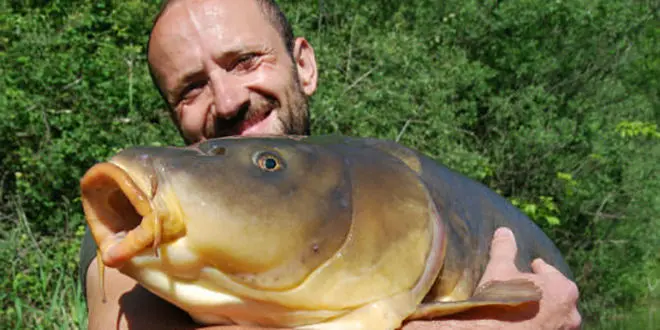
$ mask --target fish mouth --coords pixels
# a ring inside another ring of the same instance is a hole
[[[160,220],[151,204],[151,200],[132,178],[127,171],[112,163],[100,163],[89,169],[81,180],[81,197],[85,216],[93,236],[98,245],[100,254],[106,266],[117,268],[146,248],[152,245],[157,249],[161,235],[161,227]]]

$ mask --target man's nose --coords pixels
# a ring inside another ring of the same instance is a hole
[[[243,84],[240,78],[223,70],[216,70],[210,77],[215,109],[215,115],[222,118],[229,119],[234,117],[243,109],[249,106],[249,90]]]

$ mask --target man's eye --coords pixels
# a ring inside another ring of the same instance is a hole
[[[188,101],[194,98],[200,94],[203,90],[204,86],[204,82],[198,82],[187,85],[181,93],[179,97],[180,101]]]
[[[235,70],[244,71],[252,69],[257,62],[258,58],[259,58],[257,54],[253,53],[248,53],[250,54],[245,54],[238,57],[234,62],[231,68],[231,70]]]

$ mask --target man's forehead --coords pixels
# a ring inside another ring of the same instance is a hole
[[[247,24],[259,27],[266,18],[256,1],[250,0],[177,0],[169,3],[160,16],[154,27],[155,30],[165,30],[164,32],[174,33],[180,31],[181,25],[188,25],[193,28],[202,29],[225,27],[245,26]]]

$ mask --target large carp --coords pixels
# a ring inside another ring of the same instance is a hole
[[[522,280],[492,282],[477,287],[486,265],[494,229],[503,225],[512,229],[518,241],[517,267],[529,272],[531,260],[539,256],[572,279],[572,273],[555,246],[539,228],[511,204],[485,186],[440,165],[417,152],[389,141],[332,136],[308,137],[228,138],[210,140],[186,148],[164,147],[140,147],[125,149],[107,162],[94,165],[81,180],[83,208],[103,263],[133,278],[149,290],[189,313],[197,322],[209,324],[232,323],[303,329],[396,329],[406,320],[437,317],[484,305],[517,305],[542,298],[534,283]]]

